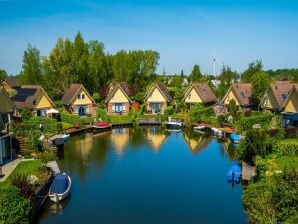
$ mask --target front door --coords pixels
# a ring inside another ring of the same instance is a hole
[[[84,116],[86,113],[85,107],[83,106],[79,106],[78,111],[78,115],[80,116]]]

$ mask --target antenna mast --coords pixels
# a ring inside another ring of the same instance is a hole
[[[216,60],[215,51],[214,49],[213,62],[213,74],[215,78],[216,75]]]

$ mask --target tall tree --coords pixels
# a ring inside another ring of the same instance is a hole
[[[42,70],[41,59],[39,50],[35,47],[32,47],[31,44],[28,44],[27,50],[24,51],[23,60],[22,70],[20,75],[20,79],[22,84],[41,84],[43,80]]]
[[[193,69],[189,77],[190,81],[194,82],[197,81],[201,81],[203,77],[201,72],[200,69],[199,65],[195,64],[197,65],[194,65]]]
[[[249,83],[251,82],[255,74],[259,73],[259,72],[263,71],[263,65],[261,61],[260,60],[256,60],[256,61],[251,62],[248,67],[248,69],[243,72],[241,76],[241,78],[242,82]]]
[[[253,98],[260,102],[260,100],[263,96],[265,94],[266,90],[268,87],[270,82],[270,78],[268,74],[262,71],[261,72],[254,74],[254,75],[251,81],[252,85],[252,94]]]
[[[221,73],[219,77],[219,80],[220,82],[218,86],[217,95],[219,98],[223,98],[228,89],[233,82],[237,81],[238,76],[239,77],[237,72],[236,71],[232,71],[232,69],[228,66],[223,65],[223,67]]]
[[[6,71],[2,69],[0,69],[0,82],[1,84],[2,80],[4,80],[8,75]]]

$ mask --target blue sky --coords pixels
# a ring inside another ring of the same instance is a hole
[[[212,62],[213,53],[215,49],[218,60],[217,70],[225,63],[240,72],[245,69],[250,61],[261,58],[266,69],[287,68],[298,68],[298,0],[250,0],[245,1],[219,0],[188,0],[180,1],[150,0],[142,1],[133,0],[127,1],[123,0],[85,1],[44,1],[0,0],[0,68],[7,70],[11,74],[17,74],[21,69],[23,53],[29,42],[41,51],[41,55],[47,55],[59,37],[72,38],[80,30],[86,40],[96,39],[104,42],[106,52],[114,53],[121,49],[152,49],[160,52],[160,64],[157,72],[162,72],[164,66],[168,74],[179,73],[183,69],[185,73],[189,73],[194,64],[199,64],[202,72],[213,73]]]

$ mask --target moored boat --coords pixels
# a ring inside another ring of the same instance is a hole
[[[206,127],[202,125],[197,125],[199,126],[196,126],[192,129],[199,131],[203,131]]]
[[[65,173],[61,174],[58,174],[54,176],[54,179],[52,185],[50,186],[49,195],[50,199],[54,202],[58,202],[62,200],[68,196],[70,192],[71,186],[71,178]]]
[[[235,165],[231,167],[228,172],[227,177],[229,183],[232,182],[239,184],[238,183],[240,182],[241,176],[242,175],[241,168],[237,165]]]
[[[182,128],[183,126],[183,122],[181,120],[177,119],[172,119],[170,116],[166,122],[165,120],[165,125],[166,129],[174,129],[178,130]]]
[[[230,138],[231,142],[235,144],[239,144],[241,140],[241,136],[238,135],[234,133],[232,133],[231,135],[230,133]]]
[[[93,125],[94,130],[95,129],[102,130],[109,129],[111,128],[111,124],[106,122],[100,121],[99,122],[95,122]]]

